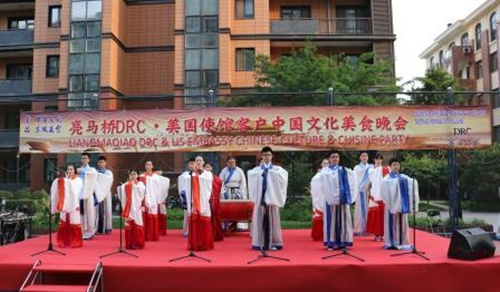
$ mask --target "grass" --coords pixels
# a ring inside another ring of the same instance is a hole
[[[420,202],[419,205],[419,212],[426,212],[431,209],[441,211],[448,211],[444,208],[428,204],[424,202]]]

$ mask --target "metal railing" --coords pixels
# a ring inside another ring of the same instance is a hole
[[[23,46],[29,45],[33,44],[34,40],[34,30],[0,30],[0,50],[2,47]]]
[[[271,34],[296,34],[319,35],[364,35],[373,33],[372,20],[371,18],[343,18],[321,19],[316,19],[305,18],[301,19],[281,19],[271,20]]]
[[[17,148],[19,144],[19,129],[0,129],[0,149],[11,148]]]
[[[32,91],[32,80],[28,80],[6,79],[2,79],[4,80],[0,80],[0,97],[3,96],[19,95],[26,94],[30,94]],[[0,38],[1,40],[1,35]]]

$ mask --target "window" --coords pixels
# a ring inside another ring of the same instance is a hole
[[[201,82],[200,71],[186,71],[186,77],[185,86],[188,88],[194,88],[199,87],[201,86]]]
[[[450,50],[456,45],[455,42],[453,42],[448,45],[448,49]]]
[[[434,57],[431,57],[429,62],[430,64],[431,69],[433,67],[434,67],[435,64],[433,63],[435,62]]]
[[[49,11],[48,26],[51,27],[60,27],[61,23],[61,6],[49,6]]]
[[[490,72],[492,73],[497,71],[498,69],[498,56],[497,52],[495,52],[490,55]]]
[[[482,60],[476,62],[476,75],[477,79],[479,79],[483,78],[483,71]]]
[[[498,30],[497,23],[498,18],[496,12],[494,12],[490,17],[490,40],[493,41],[497,39],[497,34]]]
[[[469,37],[468,33],[466,33],[462,35],[461,40],[461,46],[467,46],[469,43]]]
[[[496,126],[495,129],[495,141],[496,143],[500,143],[500,126]]]
[[[55,55],[51,56],[47,56],[46,67],[46,77],[49,78],[57,78],[59,74],[59,62],[60,58],[58,55]]]
[[[4,128],[7,129],[19,129],[20,123],[20,116],[19,111],[6,111],[5,114],[5,121]]]
[[[34,18],[32,17],[17,17],[15,18],[9,18],[8,21],[8,29],[15,30],[33,30],[34,28]]]
[[[250,19],[254,18],[254,0],[236,0],[236,4],[235,6],[236,10],[235,15],[236,15],[236,19]]]
[[[25,65],[17,64],[15,65],[7,65],[7,71],[6,78],[12,80],[31,80],[32,74],[32,65]]]
[[[310,18],[311,16],[311,10],[310,6],[282,6],[281,9],[281,18],[284,19],[293,19]]]
[[[477,24],[475,28],[475,39],[476,37],[475,44],[476,50],[482,49],[481,48],[481,39],[482,29],[481,24]]]
[[[255,49],[251,48],[246,48],[244,49],[237,49],[236,52],[236,71],[253,71],[254,69],[254,65]]]
[[[444,52],[441,50],[439,53],[439,66],[442,67],[444,63]]]
[[[45,182],[50,182],[54,181],[57,177],[57,159],[55,158],[45,158],[44,161],[44,174]]]

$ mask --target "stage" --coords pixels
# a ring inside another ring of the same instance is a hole
[[[102,259],[104,270],[104,285],[105,291],[229,291],[406,291],[499,291],[500,257],[471,262],[451,260],[446,257],[449,239],[418,231],[419,248],[426,252],[431,261],[426,261],[414,255],[395,257],[389,256],[399,251],[386,251],[381,248],[382,244],[369,237],[356,238],[352,253],[367,260],[363,263],[346,256],[324,260],[320,258],[334,253],[324,250],[321,243],[312,241],[307,230],[284,230],[284,250],[269,253],[277,256],[289,258],[290,263],[266,259],[252,265],[246,265],[259,254],[250,249],[249,233],[239,233],[225,238],[223,242],[216,243],[214,251],[200,252],[201,256],[211,259],[212,264],[192,258],[170,264],[169,259],[186,255],[186,239],[180,236],[180,230],[169,230],[167,235],[158,242],[147,242],[145,250],[129,251],[139,256],[138,259],[121,254]],[[99,256],[117,250],[119,231],[115,229],[111,235],[102,235],[93,240],[84,242],[84,247],[76,249],[61,249],[67,256],[48,253],[35,257],[28,256],[47,247],[47,235],[0,248],[0,291],[17,291],[36,259],[40,259],[43,264],[61,265],[71,269],[76,265],[94,265],[100,260]]]

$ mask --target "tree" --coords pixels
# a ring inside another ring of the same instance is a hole
[[[450,88],[456,90],[458,86],[457,80],[450,74],[445,70],[438,67],[432,67],[426,71],[425,76],[416,78],[408,83],[413,87],[411,91],[424,92],[434,92],[439,91],[446,92]],[[432,105],[441,104],[445,103],[446,99],[446,94],[427,93],[429,94],[416,94],[412,96],[411,104],[422,105]]]
[[[393,77],[393,60],[374,62],[374,53],[364,53],[356,61],[343,54],[332,57],[325,56],[317,53],[317,48],[309,42],[305,47],[292,51],[291,55],[280,57],[277,61],[271,60],[270,56],[260,54],[255,57],[255,87],[258,92],[264,92],[257,101],[251,96],[240,98],[232,98],[227,105],[236,106],[242,106],[259,104],[297,106],[302,105],[324,105],[326,99],[325,92],[332,87],[337,94],[356,92],[358,95],[339,95],[336,99],[338,105],[368,105],[393,104],[397,101],[395,95],[380,96],[382,95],[373,96],[369,91],[391,91],[398,90]],[[285,92],[299,93],[304,91],[304,94],[284,96]]]

